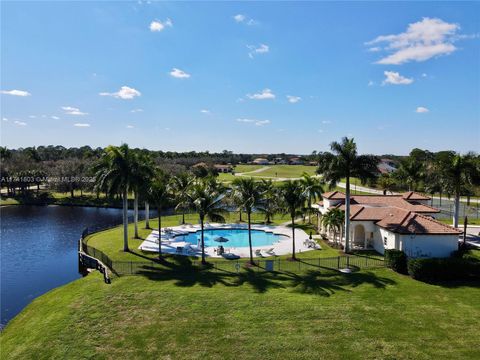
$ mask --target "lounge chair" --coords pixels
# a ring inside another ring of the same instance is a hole
[[[272,256],[275,256],[274,248],[271,248],[267,250],[266,249],[265,253]]]
[[[263,257],[262,253],[261,255],[261,251],[262,250],[258,249],[256,250],[255,251],[255,255],[259,257]]]
[[[240,258],[240,256],[232,253],[226,253],[222,254],[222,257],[229,260],[235,260]]]

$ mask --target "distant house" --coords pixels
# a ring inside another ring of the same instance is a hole
[[[204,168],[208,168],[208,165],[204,162],[200,162],[195,164],[191,167],[196,168],[202,167]]]
[[[388,159],[380,159],[380,161],[377,167],[381,174],[385,173],[386,174],[394,172],[396,169],[395,163],[392,160]]]
[[[301,158],[297,157],[293,157],[289,159],[289,164],[292,165],[300,165],[304,164],[304,162]]]
[[[233,168],[232,165],[215,164],[214,167],[215,170],[220,173],[231,173],[233,172]]]
[[[316,161],[310,161],[309,160],[308,165],[313,166],[318,166],[318,162]]]
[[[409,192],[399,195],[357,195],[351,196],[351,214],[350,243],[353,249],[372,248],[383,254],[386,249],[395,249],[404,251],[410,257],[449,257],[453,251],[458,250],[458,238],[461,231],[437,221],[433,217],[440,210],[426,205],[430,198],[414,192]],[[335,207],[345,210],[345,193],[334,191],[323,194],[323,202],[317,205],[320,212],[324,214],[330,209]],[[340,242],[344,242],[343,236]]]
[[[257,158],[253,160],[252,163],[258,165],[268,165],[269,163],[269,161],[265,158]]]
[[[284,158],[278,157],[274,159],[274,163],[277,164],[287,164],[287,162]]]

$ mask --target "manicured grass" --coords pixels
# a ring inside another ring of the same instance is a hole
[[[1,359],[50,359],[54,358],[87,359],[349,359],[472,359],[480,357],[477,337],[480,315],[480,283],[433,285],[418,282],[387,269],[361,272],[346,275],[324,269],[303,274],[281,273],[277,274],[248,272],[239,275],[225,272],[200,272],[187,275],[170,271],[157,277],[137,276],[116,278],[108,286],[97,272],[48,293],[35,300],[11,322],[0,335]]]
[[[1,197],[0,200],[0,206],[14,205],[18,205],[19,204],[18,200],[11,198]]]
[[[236,173],[241,173],[253,171],[270,165],[236,165],[234,169]]]
[[[255,173],[252,173],[252,177],[265,177],[288,178],[297,178],[301,177],[305,172],[311,175],[315,175],[316,168],[315,166],[295,165],[271,165],[267,170]]]
[[[480,225],[480,219],[476,218],[468,218],[468,225]],[[445,219],[436,219],[439,221],[445,224],[450,225],[452,226],[453,222],[453,219],[449,218]],[[462,225],[464,224],[464,220],[463,218],[459,218],[459,224]],[[480,232],[480,229],[479,230]]]

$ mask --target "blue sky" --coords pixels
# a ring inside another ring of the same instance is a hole
[[[20,147],[51,144],[103,146],[125,142],[132,146],[177,151],[204,150],[264,153],[269,152],[307,153],[327,150],[331,142],[345,136],[354,136],[361,152],[406,154],[414,147],[436,150],[451,149],[463,152],[480,149],[480,3],[414,2],[392,3],[358,2],[354,3],[276,2],[159,3],[153,2],[2,2],[1,27],[2,72],[1,85],[1,141],[3,146]]]

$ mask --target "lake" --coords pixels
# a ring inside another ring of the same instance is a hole
[[[1,313],[0,318],[2,327],[35,298],[54,288],[81,277],[78,271],[78,259],[77,252],[79,239],[83,229],[88,226],[121,224],[121,209],[113,209],[86,207],[47,206],[8,206],[0,208],[1,235],[0,240],[0,295]]]

